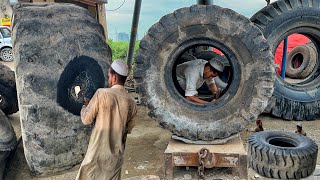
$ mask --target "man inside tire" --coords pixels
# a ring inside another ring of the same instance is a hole
[[[87,151],[76,178],[78,180],[121,180],[121,168],[123,163],[123,159],[127,134],[130,134],[135,124],[134,118],[137,112],[135,100],[129,95],[124,87],[124,84],[128,74],[128,66],[121,60],[116,60],[111,64],[111,68],[108,71],[108,84],[110,88],[101,88],[97,90],[92,98],[89,102],[84,101],[84,104],[81,110],[81,121],[86,125],[93,123],[95,124],[93,129],[91,135]]]
[[[198,94],[197,89],[201,87],[205,81],[213,95],[215,95],[215,99],[218,99],[220,96],[220,92],[218,89],[214,80],[214,78],[220,75],[224,71],[224,66],[219,59],[219,56],[218,56],[208,61],[200,59],[198,59],[186,62],[178,65],[176,69],[176,74],[178,82],[182,89],[185,91],[184,94],[187,99],[193,102],[204,104],[209,103],[201,99],[197,96]]]

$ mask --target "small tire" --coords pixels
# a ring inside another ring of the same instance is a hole
[[[1,49],[0,53],[0,57],[3,61],[8,62],[13,61],[13,57],[12,48],[6,47],[2,49]]]
[[[288,55],[288,60],[286,64],[286,75],[293,78],[300,78],[303,71],[309,64],[310,54],[309,48],[308,47],[304,45],[299,45],[301,46],[296,46],[296,47],[292,49]],[[295,67],[295,65],[297,62],[298,61],[300,62],[299,67]]]
[[[248,142],[248,162],[250,167],[261,175],[266,177],[280,179],[299,179],[307,177],[312,174],[315,169],[317,160],[318,148],[317,144],[312,140],[305,136],[294,133],[282,131],[264,131],[255,133],[249,137]]]

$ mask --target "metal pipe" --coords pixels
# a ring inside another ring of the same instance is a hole
[[[133,17],[131,31],[130,39],[129,48],[127,56],[127,63],[128,65],[130,71],[131,69],[132,62],[134,50],[136,40],[137,30],[138,32],[139,15],[140,17],[141,4],[142,0],[135,0],[135,3]]]
[[[284,40],[283,55],[282,61],[281,72],[281,76],[283,80],[285,78],[286,66],[287,56],[288,42],[288,38],[287,36]]]
[[[197,0],[198,5],[212,5],[213,4],[213,0]]]

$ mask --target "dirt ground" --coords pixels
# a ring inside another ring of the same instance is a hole
[[[149,175],[155,175],[160,177],[160,179],[164,179],[164,153],[172,134],[168,131],[159,127],[158,123],[147,116],[147,110],[144,106],[139,106],[136,121],[136,125],[132,133],[128,136],[125,154],[124,164],[122,170],[122,178],[124,179],[136,176]],[[47,177],[36,177],[31,174],[25,159],[24,156],[22,142],[10,162],[5,175],[5,180],[65,180],[74,179],[79,168],[79,165],[58,175]],[[274,118],[267,115],[262,115],[258,118],[262,119],[265,130],[281,130],[293,132],[295,131],[295,121],[285,121],[281,119]],[[213,169],[205,169],[206,179],[240,179],[238,171],[234,168],[213,168]],[[308,137],[312,138],[317,144],[320,144],[320,119],[313,121],[306,121],[302,122],[304,128],[307,133]],[[195,168],[179,167],[174,169],[174,179],[178,180],[191,179],[197,179],[197,169]],[[16,132],[17,136],[21,136],[19,113],[17,113],[9,116]],[[260,176],[250,169],[249,170],[248,179],[268,179]],[[250,132],[245,130],[240,133],[245,148]],[[320,179],[319,172],[320,167],[318,167],[314,174]],[[255,124],[253,123],[246,128],[254,128]],[[320,159],[318,154],[317,164],[320,164]],[[307,179],[317,179],[316,176]],[[12,67],[12,64],[6,64],[8,65]]]

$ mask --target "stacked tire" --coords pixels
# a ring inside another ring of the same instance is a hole
[[[87,97],[91,97],[98,88],[106,87],[107,71],[111,62],[111,50],[107,44],[102,26],[93,18],[87,10],[77,6],[69,4],[23,4],[16,7],[13,24],[13,40],[14,58],[16,62],[17,89],[19,99],[20,115],[25,156],[28,164],[33,174],[51,174],[71,168],[80,163],[84,157],[91,132],[91,126],[83,126],[79,116],[82,104],[83,97],[76,94],[75,87],[79,86]]]
[[[286,66],[286,75],[292,78],[301,79],[308,77],[313,71],[315,67],[317,62],[318,56],[316,48],[313,44],[309,44],[304,45],[299,45],[292,49],[288,55],[288,58]]]

